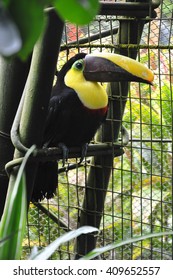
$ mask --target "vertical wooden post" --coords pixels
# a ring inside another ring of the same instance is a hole
[[[42,35],[39,39],[34,48],[32,58],[31,65],[27,81],[24,90],[24,102],[20,124],[19,133],[21,141],[26,147],[30,147],[31,145],[35,144],[39,147],[41,145],[49,100],[51,92],[58,56],[62,33],[64,24],[53,9],[49,9],[47,13],[48,21],[47,26]],[[37,170],[37,163],[28,163],[26,168],[27,190],[27,199],[29,204],[32,193],[34,182],[35,175]],[[10,177],[10,184],[13,184],[16,178],[17,168],[13,168]],[[22,156],[24,154],[15,149],[14,159]]]
[[[30,59],[26,62],[21,62],[18,58],[8,59],[0,57],[0,219],[3,212],[4,206],[8,185],[9,179],[5,171],[5,164],[13,158],[14,148],[11,142],[10,137],[10,132],[13,121],[23,90],[25,84],[29,69]]]

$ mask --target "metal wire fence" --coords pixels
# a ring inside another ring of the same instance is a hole
[[[125,44],[119,44],[118,34],[124,30],[120,28],[121,21],[136,22],[136,16],[126,16],[131,11],[130,7],[123,11],[105,15],[102,13],[89,25],[81,27],[66,23],[64,31],[58,65],[58,69],[72,56],[78,52],[87,52],[103,51],[112,52],[118,49],[131,51],[138,49],[137,59],[151,68],[155,74],[155,78],[153,86],[131,83],[123,117],[122,123],[129,133],[129,142],[124,148],[124,154],[113,158],[112,162],[107,166],[102,166],[95,164],[91,157],[87,157],[82,165],[67,172],[62,172],[61,161],[59,165],[57,196],[48,201],[44,200],[38,205],[31,204],[28,217],[27,233],[23,246],[23,259],[29,254],[33,246],[43,248],[67,231],[77,228],[81,211],[85,191],[88,186],[87,179],[90,168],[95,165],[97,169],[106,168],[110,170],[110,177],[100,229],[97,240],[97,247],[124,240],[132,237],[169,230],[173,229],[172,161],[172,138],[173,134],[172,93],[173,34],[172,25],[173,0],[162,0],[159,6],[155,9],[157,16],[153,13],[152,7],[153,3],[149,0],[147,20],[141,13],[140,22],[145,23],[141,38],[139,33],[138,43],[133,44],[129,41]],[[121,247],[102,256],[105,259],[173,259],[172,236],[166,236],[149,239]],[[74,242],[69,242],[56,251],[52,259],[73,259],[75,253]],[[107,121],[115,124],[117,119],[112,119],[110,114]],[[114,2],[115,6],[125,1],[101,1],[105,2]],[[120,131],[119,139],[121,145],[123,136]],[[76,159],[70,159],[69,163],[76,163]],[[110,100],[116,97],[110,95]],[[122,16],[124,12],[126,17]]]

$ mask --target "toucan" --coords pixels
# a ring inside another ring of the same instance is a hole
[[[82,159],[86,154],[86,150],[87,144],[91,141],[100,125],[105,121],[108,109],[108,96],[105,88],[102,83],[104,82],[127,81],[133,81],[151,84],[154,77],[153,72],[141,63],[127,57],[121,55],[109,53],[95,53],[93,54],[79,53],[67,61],[58,73],[56,82],[53,87],[49,105],[43,140],[43,147],[61,147],[65,158],[68,157],[68,149],[71,147],[81,147]],[[45,198],[49,199],[56,193],[57,183],[57,161],[49,161],[47,162],[39,163],[38,171],[36,177],[31,200],[35,202],[39,201]]]

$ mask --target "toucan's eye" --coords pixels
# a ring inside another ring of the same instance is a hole
[[[74,68],[81,71],[82,69],[83,71],[84,66],[84,62],[81,58],[80,60],[76,61],[73,65]]]

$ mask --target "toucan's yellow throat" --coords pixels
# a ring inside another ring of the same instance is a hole
[[[73,64],[70,70],[69,70],[65,76],[64,81],[66,85],[67,86],[74,89],[83,105],[89,109],[100,109],[105,108],[108,104],[108,97],[105,89],[99,82],[87,81],[84,76],[83,74],[84,66],[85,68],[85,63],[83,59],[80,59]]]

